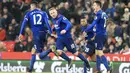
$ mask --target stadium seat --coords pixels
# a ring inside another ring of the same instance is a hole
[[[4,42],[7,49],[7,52],[13,52],[15,43],[14,41],[6,41]]]

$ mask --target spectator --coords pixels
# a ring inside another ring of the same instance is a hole
[[[105,47],[107,50],[112,42],[111,36],[110,38],[109,36],[105,45]]]
[[[26,27],[25,30],[25,38],[32,37],[32,32],[30,28],[28,27]]]
[[[31,52],[31,50],[33,47],[32,37],[28,37],[27,39],[27,43],[25,47],[25,50],[23,51]]]
[[[14,30],[12,25],[10,25],[9,24],[8,29],[6,33],[7,37],[6,36],[6,40],[10,41],[14,41],[16,37],[16,33],[15,28]]]
[[[0,42],[0,52],[4,52],[7,51],[7,50],[4,43],[1,41]]]
[[[120,15],[118,11],[116,11],[115,10],[113,19],[116,24],[120,25],[120,18],[121,20]]]
[[[114,37],[121,37],[122,35],[122,27],[118,25],[117,25],[114,30]]]
[[[119,52],[122,54],[130,54],[130,49],[128,45],[125,45],[124,49],[123,49]]]
[[[19,24],[21,20],[21,12],[19,8],[14,4],[13,3],[11,10],[12,15],[16,20]]]
[[[16,22],[17,21],[13,18],[10,25],[12,26],[16,33],[16,35],[19,35],[20,27],[20,25]]]
[[[128,5],[127,5],[129,9],[130,12],[130,2],[128,2]]]
[[[123,41],[121,37],[115,37],[115,38],[117,42],[115,45],[115,48],[118,53],[121,49],[122,51],[123,45]]]
[[[121,20],[128,23],[130,17],[130,13],[128,8],[125,8],[124,11],[123,18]]]
[[[114,54],[116,51],[116,50],[113,44],[110,44],[109,48],[109,52],[110,54]]]
[[[110,20],[107,25],[106,30],[108,34],[108,37],[110,37],[114,36],[115,29],[117,25],[113,22]]]
[[[6,14],[7,16],[7,20],[6,18],[7,22],[6,20],[7,24],[7,28],[8,26],[11,22],[12,18],[12,14],[9,12],[8,11],[7,7],[4,7],[3,10],[3,15]]]
[[[125,33],[123,33],[123,43],[129,44],[127,45],[130,46],[130,41],[129,43],[130,40],[129,39],[130,37]]]
[[[6,38],[6,30],[4,29],[0,26],[0,41],[4,41]]]
[[[15,41],[14,52],[21,52],[25,51],[25,47],[22,41],[21,43],[19,40],[20,39],[16,39]]]
[[[63,7],[58,11],[65,16],[65,17],[69,19],[70,18],[69,15],[70,17],[69,13],[71,12],[69,8],[71,8],[69,6],[69,2],[65,2],[64,5],[64,7]]]
[[[4,29],[7,30],[8,28],[8,23],[6,22],[7,20],[7,16],[8,18],[7,14],[4,14],[1,21],[2,24]]]
[[[115,10],[116,10],[114,6],[113,8],[113,4],[112,0],[109,0],[109,4],[107,9],[105,11],[110,18],[113,18]]]
[[[4,26],[2,22],[3,22],[3,18],[1,12],[0,14],[0,26],[4,28]]]

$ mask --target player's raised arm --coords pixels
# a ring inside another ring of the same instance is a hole
[[[52,34],[52,30],[48,21],[48,17],[47,13],[44,13],[44,19],[47,27],[50,33],[51,34]]]
[[[69,29],[73,26],[72,25],[69,20],[65,17],[63,17],[62,22],[66,24],[66,28],[65,29],[66,31],[71,30]]]
[[[92,29],[93,29],[93,28],[97,23],[99,20],[101,15],[99,14],[97,14],[94,20],[91,25],[86,28],[85,31],[86,32],[87,32]]]

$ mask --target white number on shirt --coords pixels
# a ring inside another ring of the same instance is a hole
[[[106,28],[106,22],[107,18],[106,17],[106,13],[104,12],[102,13],[102,17],[104,20],[104,28]]]
[[[74,49],[75,48],[75,44],[71,44],[71,48]]]
[[[107,20],[105,16],[104,19],[105,20],[104,23],[104,28],[106,28],[106,20]]]
[[[34,25],[41,25],[42,24],[42,20],[41,22],[42,18],[41,14],[34,14],[33,17]],[[37,18],[39,19],[36,19]]]
[[[86,47],[85,50],[85,52],[89,52],[89,48]]]

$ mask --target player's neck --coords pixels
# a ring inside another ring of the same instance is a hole
[[[101,10],[101,8],[99,8],[98,7],[97,12]]]
[[[39,8],[34,8],[32,9],[31,10],[31,11],[37,9]]]

